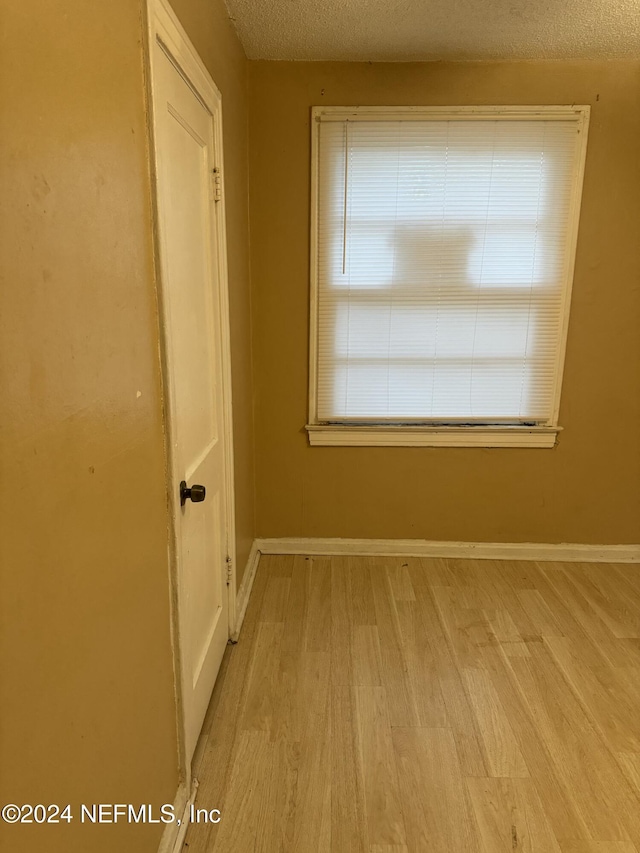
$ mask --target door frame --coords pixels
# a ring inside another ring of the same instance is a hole
[[[191,794],[191,761],[186,752],[186,731],[184,675],[181,651],[178,544],[175,521],[180,510],[179,479],[174,469],[172,441],[173,429],[169,392],[171,383],[168,342],[170,331],[167,321],[165,293],[166,288],[165,253],[159,222],[157,182],[158,168],[156,140],[155,67],[155,47],[157,42],[214,118],[214,142],[221,195],[215,221],[218,250],[216,254],[219,300],[222,367],[223,432],[226,477],[225,494],[227,503],[226,570],[228,603],[229,637],[233,634],[236,620],[236,557],[231,358],[224,177],[222,117],[222,96],[167,0],[147,0],[143,6],[147,24],[143,28],[149,165],[151,185],[152,229],[156,295],[158,310],[160,360],[165,453],[165,475],[167,486],[169,538],[168,548],[171,633],[178,746],[178,763],[180,786],[184,795],[177,800],[188,802]]]

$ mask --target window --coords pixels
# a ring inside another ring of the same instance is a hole
[[[589,107],[480,108],[315,108],[313,112],[311,370],[309,435],[312,444],[515,446],[552,447],[558,431],[558,409],[588,125]]]

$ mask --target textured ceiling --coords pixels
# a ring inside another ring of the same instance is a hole
[[[250,59],[396,61],[449,59],[453,60],[494,59],[640,58],[640,0],[225,0],[247,54]]]

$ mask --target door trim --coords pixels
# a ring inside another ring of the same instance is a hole
[[[238,640],[239,635],[246,612],[258,567],[260,556],[260,551],[258,545],[258,540],[254,540],[251,547],[238,592],[237,596],[236,613],[236,620],[233,627],[231,638],[234,642]]]
[[[158,853],[181,853],[185,836],[189,826],[190,807],[194,804],[198,788],[198,781],[194,779],[190,789],[190,795],[184,781],[179,786],[173,804],[173,812],[176,819],[171,823],[166,824],[160,842]]]
[[[191,790],[191,763],[186,754],[186,738],[179,616],[177,538],[174,522],[179,506],[179,484],[174,475],[172,460],[172,425],[168,394],[169,376],[166,315],[164,308],[164,284],[159,225],[157,186],[156,118],[154,96],[154,49],[157,42],[214,117],[214,142],[220,175],[221,198],[215,222],[218,247],[217,268],[220,296],[223,418],[226,478],[225,493],[227,504],[227,584],[229,632],[230,636],[236,621],[236,556],[231,356],[224,178],[222,115],[222,96],[167,0],[147,0],[143,7],[147,26],[143,26],[148,142],[148,156],[150,172],[156,298],[158,307],[159,338],[165,449],[165,469],[169,515],[169,580],[174,681],[178,743],[178,765],[180,782]]]

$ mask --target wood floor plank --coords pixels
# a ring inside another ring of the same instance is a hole
[[[636,753],[630,753],[618,752],[616,757],[626,776],[636,791],[640,791],[640,754]]]
[[[476,721],[471,709],[462,681],[460,672],[455,665],[451,654],[446,645],[437,645],[436,650],[438,665],[438,677],[446,710],[447,718],[455,740],[464,776],[484,776],[488,775]]]
[[[264,838],[259,841],[264,851],[292,849],[293,843],[293,835],[289,816],[297,810],[298,796],[298,777],[300,770],[300,751],[299,744],[280,740],[270,742],[270,761],[265,771],[269,773],[268,781],[270,788],[270,796],[265,802],[265,809],[269,809],[269,816],[263,825]]]
[[[438,682],[446,711],[447,721],[453,733],[463,774],[467,776],[486,776],[487,772],[475,719],[472,713],[458,667],[456,666],[445,629],[436,607],[428,577],[423,573],[421,564],[410,563],[409,567],[413,587],[416,593],[417,604],[416,621],[420,623],[416,630],[429,643],[433,656]]]
[[[587,626],[580,616],[581,612],[586,611],[583,615],[589,620],[593,620],[594,614],[563,572],[561,563],[544,562],[546,563],[535,563],[534,573],[536,589],[551,612],[563,635],[568,636],[583,636],[588,640]]]
[[[404,648],[404,655],[407,667],[407,672],[415,701],[420,727],[433,728],[449,727],[449,721],[442,689],[437,657],[434,653],[432,645],[419,642],[408,642]]]
[[[487,673],[476,669],[463,671],[463,678],[471,706],[477,720],[478,728],[484,747],[486,761],[492,777],[525,778],[529,776],[529,772],[504,709]]]
[[[289,588],[285,611],[283,616],[284,626],[282,641],[282,651],[293,652],[300,650],[304,644],[307,609],[309,605],[309,593],[311,566],[310,559],[296,555],[293,559],[291,574],[289,580]]]
[[[505,711],[530,773],[536,784],[545,813],[557,838],[584,839],[589,837],[587,828],[571,795],[571,788],[564,785],[549,752],[530,705],[520,689],[511,665],[514,661],[506,657],[499,647],[488,651],[486,655],[488,673]]]
[[[526,651],[523,638],[513,620],[509,611],[503,607],[491,610],[485,610],[484,612],[491,626],[493,633],[500,644],[519,644],[523,646]]]
[[[353,663],[353,678],[352,685],[357,686],[382,686],[381,675],[382,663],[379,633],[377,626],[363,625],[355,625],[352,629],[350,640]]]
[[[476,831],[452,733],[446,729],[394,728],[392,736],[401,789],[407,836],[407,845],[410,850],[422,853],[473,853],[479,849]]]
[[[371,568],[372,562],[370,558],[349,557],[348,562],[350,601],[352,612],[352,624],[377,625],[373,588],[371,580]]]
[[[636,594],[640,593],[640,567],[637,563],[631,564],[617,563],[615,564],[604,564],[604,570],[613,572],[624,579],[626,583],[632,587],[636,592]]]
[[[447,559],[447,564],[453,580],[451,587],[456,590],[456,598],[461,608],[481,610],[486,609],[490,610],[500,606],[500,599],[496,597],[495,591],[490,582],[491,565],[484,561]],[[438,585],[432,582],[432,588]]]
[[[331,563],[330,558],[314,557],[312,561],[309,588],[309,603],[306,620],[305,647],[308,651],[329,652],[331,632]]]
[[[229,788],[219,824],[212,827],[209,833],[208,846],[202,849],[209,853],[233,850],[267,853],[266,844],[271,834],[267,825],[272,813],[272,803],[275,792],[271,777],[273,762],[274,745],[270,742],[268,734],[263,731],[242,731],[239,737],[228,781]],[[192,839],[197,838],[199,826],[192,826],[185,843],[186,850],[192,850]]]
[[[437,660],[433,650],[433,644],[439,641],[433,636],[429,640],[429,633],[424,624],[421,605],[415,600],[394,601],[398,624],[399,638],[404,664],[417,714],[417,723],[424,727],[441,727],[449,725],[439,679]]]
[[[400,631],[397,613],[388,577],[383,563],[376,559],[370,566],[370,577],[373,590],[376,621],[380,647],[381,677],[382,683],[386,690],[389,717],[391,725],[411,726],[420,724],[420,718],[403,648],[403,639]]]
[[[582,563],[578,564],[565,564],[565,572],[576,566],[581,577],[590,581],[606,598],[619,604],[622,608],[636,619],[640,619],[640,602],[637,592],[640,587],[639,566],[635,564],[628,565],[622,564],[590,563]],[[630,567],[633,573],[628,572]]]
[[[640,668],[640,639],[636,638],[625,638],[617,640],[616,646],[618,646],[617,653],[618,653],[617,662],[612,665],[616,666],[636,668]]]
[[[510,665],[515,673],[519,686],[535,720],[540,735],[562,781],[566,790],[570,790],[572,798],[589,833],[590,840],[613,841],[632,840],[639,827],[638,802],[614,759],[577,700],[549,651],[538,644],[531,644],[531,658],[510,659]]]
[[[352,687],[335,685],[332,688],[332,800],[331,840],[332,850],[348,853],[367,853],[370,849],[367,823],[364,779],[362,773],[362,766],[359,756],[359,735],[356,721],[355,694]]]
[[[284,623],[286,615],[289,592],[291,582],[290,577],[284,576],[270,576],[267,581],[260,616],[260,622]]]
[[[565,565],[564,572],[589,603],[616,638],[640,638],[640,610],[636,604],[637,595],[627,586],[625,581],[603,570],[600,566],[587,564]]]
[[[410,646],[429,646],[429,641],[428,636],[422,629],[422,622],[420,610],[420,605],[415,601],[395,601],[395,607],[397,614],[400,639],[401,644],[405,647]]]
[[[583,645],[585,656],[588,652],[593,665],[633,666],[638,664],[638,652],[632,645],[633,640],[617,639],[606,623],[564,571],[544,567],[540,570],[548,583],[540,586],[540,591],[548,605],[555,597],[556,605],[553,610],[557,619],[564,621],[563,634],[579,639]]]
[[[270,578],[291,578],[292,573],[295,561],[299,559],[298,555],[269,555],[269,559],[265,566],[265,570]]]
[[[592,719],[611,750],[623,752],[640,752],[640,669],[620,668],[605,666],[590,666],[585,659],[581,647],[570,638],[548,637],[546,644],[588,716]]]
[[[536,563],[531,561],[513,560],[504,560],[500,562],[502,576],[516,592],[527,590],[533,590],[537,588]]]
[[[358,734],[362,777],[364,781],[365,805],[368,837],[371,844],[406,845],[406,834],[392,741],[386,690],[381,687],[355,687],[354,691],[356,700],[356,723]]]
[[[411,567],[415,567],[430,586],[453,586],[455,582],[454,577],[449,566],[449,560],[442,558],[411,558],[407,560],[411,574]]]
[[[508,610],[504,609],[500,609],[493,611],[483,611],[493,634],[505,653],[509,657],[529,657],[529,652],[527,646]]]
[[[351,638],[353,622],[349,562],[349,557],[334,557],[331,562],[330,592],[331,596],[331,684],[343,686],[353,685],[353,663]]]
[[[457,589],[444,587],[433,587],[432,592],[442,622],[445,627],[456,664],[461,669],[483,667],[483,649],[491,643],[493,637],[492,630],[486,615],[486,611],[466,608],[461,600]]]
[[[523,589],[516,592],[519,601],[534,625],[537,632],[543,637],[550,637],[563,636],[563,632],[556,619],[540,593],[537,589]]]
[[[538,627],[525,608],[519,595],[520,589],[515,585],[523,583],[522,576],[517,576],[513,570],[509,561],[498,560],[500,561],[484,561],[490,564],[491,571],[490,575],[491,585],[495,595],[501,603],[501,608],[507,610],[521,638],[526,641],[534,641],[540,637]],[[530,578],[527,582],[531,582]]]
[[[468,779],[467,783],[481,838],[483,853],[561,853],[561,849],[548,821],[534,783],[531,779],[497,779]]]
[[[247,687],[244,705],[241,712],[240,727],[243,731],[250,730],[259,730],[271,733],[274,727],[276,710],[279,699],[278,694],[278,672],[284,623],[259,622],[255,638],[255,645],[250,670],[247,676]]]
[[[396,603],[400,602],[415,601],[415,596],[408,569],[408,563],[399,558],[385,567],[389,578],[392,594]]]
[[[331,849],[332,765],[331,736],[331,694],[328,669],[329,653],[310,652],[305,655],[316,658],[316,671],[320,677],[314,678],[305,703],[308,710],[299,742],[298,764],[295,785],[295,808],[289,809],[286,818],[285,836],[288,840],[289,849],[296,851],[309,851],[313,853],[330,853]]]
[[[292,742],[301,743],[307,735],[309,728],[315,724],[315,713],[319,703],[323,702],[330,685],[330,655],[325,652],[307,652],[303,650],[296,652],[281,652],[278,670],[267,675],[274,681],[268,695],[273,708],[271,727],[272,739],[285,738]]]

